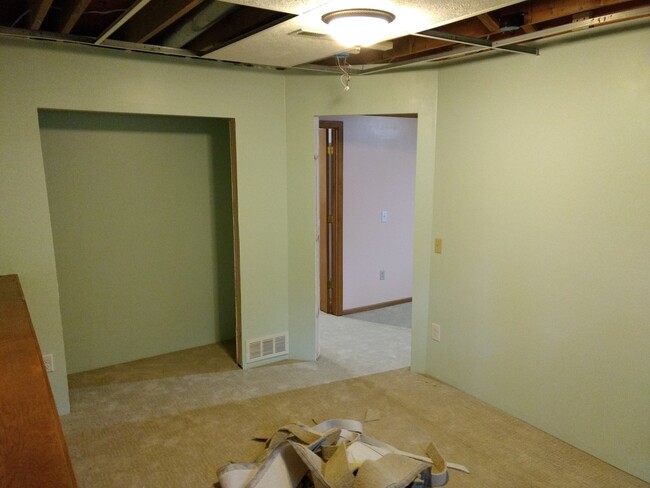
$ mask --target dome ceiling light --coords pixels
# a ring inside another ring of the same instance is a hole
[[[322,21],[329,26],[331,36],[337,41],[343,45],[349,47],[354,47],[358,46],[363,47],[372,45],[384,39],[386,27],[396,18],[394,14],[383,10],[358,8],[334,11],[326,14],[321,17]]]

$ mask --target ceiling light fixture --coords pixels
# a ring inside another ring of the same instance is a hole
[[[358,9],[349,9],[336,11],[325,14],[321,18],[323,22],[329,25],[331,32],[331,36],[341,44],[348,47],[361,46],[363,47],[371,45],[383,40],[386,26],[395,20],[395,15],[389,12],[381,10],[360,8]]]

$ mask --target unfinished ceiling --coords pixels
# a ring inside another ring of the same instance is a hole
[[[538,54],[532,41],[617,22],[623,22],[650,16],[649,0],[532,0],[521,2],[490,0],[455,1],[451,0],[302,0],[239,0],[227,2],[212,0],[2,0],[0,7],[0,35],[78,43],[110,48],[207,59],[280,68],[294,68],[324,71],[337,70],[342,58],[347,70],[358,73],[368,73],[427,64],[488,51],[506,51],[519,54]],[[397,16],[389,26],[382,42],[358,52],[348,51],[328,36],[327,25],[320,19],[326,13],[351,7],[383,9]]]

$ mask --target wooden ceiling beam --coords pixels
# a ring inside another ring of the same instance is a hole
[[[388,60],[397,60],[409,57],[413,55],[437,49],[455,44],[453,42],[416,36],[407,36],[403,38],[393,40],[393,49],[382,54],[378,62],[385,62]],[[450,33],[469,37],[482,38],[492,33],[479,18],[471,18],[441,27],[440,30]]]
[[[390,53],[391,58],[424,52],[443,47],[451,44],[450,42],[441,40],[415,36],[407,36],[403,38],[393,40],[393,49]]]
[[[30,30],[39,30],[54,0],[28,0],[29,9],[28,20],[28,24],[27,28]]]
[[[139,12],[114,35],[113,38],[136,43],[144,43],[171,25],[201,4],[204,0],[168,0],[163,2],[153,2],[149,4]]]
[[[499,24],[489,13],[485,13],[477,16],[478,19],[485,27],[490,33],[499,32],[500,28]]]
[[[511,6],[500,11],[511,12],[524,11],[526,23],[521,29],[527,33],[535,32],[537,28],[534,24],[548,21],[595,9],[629,2],[629,0],[534,0]],[[382,62],[406,59],[415,55],[442,48],[454,44],[446,41],[429,39],[413,36],[407,36],[400,39],[395,39],[393,50],[380,54],[375,61]],[[485,13],[473,18],[440,27],[445,32],[471,37],[481,38],[491,34],[500,33],[499,24],[496,18],[498,12]]]
[[[62,13],[57,23],[57,31],[64,34],[69,34],[76,24],[81,16],[87,8],[91,0],[68,0],[64,4]]]
[[[575,14],[579,13],[629,2],[629,0],[540,0],[528,2],[525,8],[526,20],[526,24],[530,25],[553,20],[558,18],[571,16]]]
[[[543,23],[557,19],[567,17],[601,8],[614,6],[625,3],[630,3],[630,0],[529,0],[529,1],[509,6],[491,14],[483,14],[476,17],[489,29],[488,23],[490,19],[497,24],[497,29],[491,32],[498,32],[498,14],[521,12],[525,17],[525,24],[520,27],[526,33],[531,33],[538,30],[535,24]]]

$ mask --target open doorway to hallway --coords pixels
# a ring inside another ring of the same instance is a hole
[[[394,116],[328,116],[319,118],[319,156],[318,187],[319,197],[320,311],[333,315],[373,323],[410,328],[413,262],[413,246],[417,120],[415,115]]]

